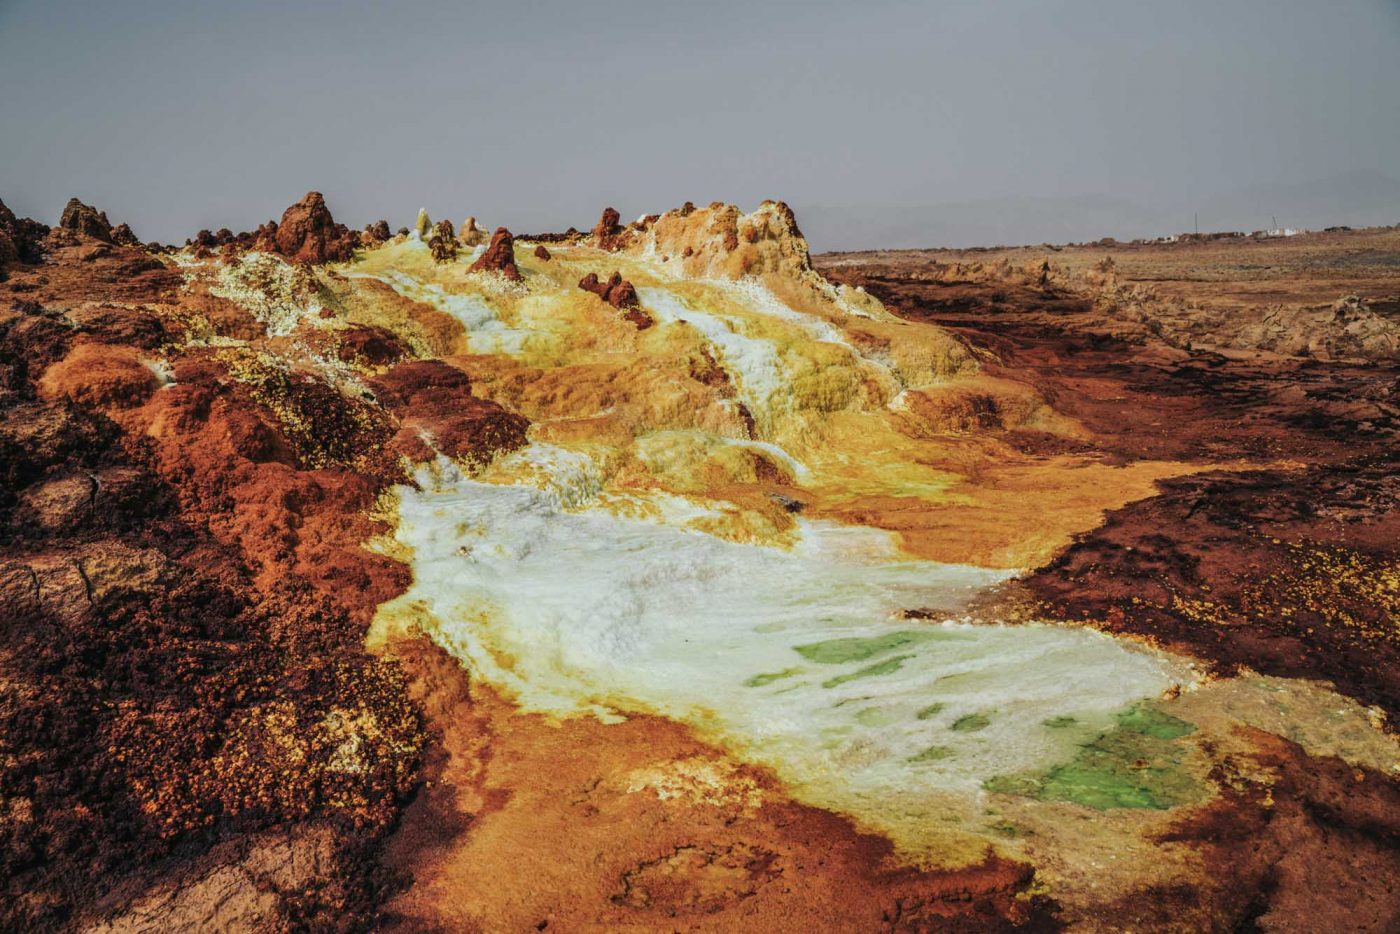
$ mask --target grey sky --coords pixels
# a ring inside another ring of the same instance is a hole
[[[1009,198],[1102,195],[1186,218],[1210,194],[1366,171],[1400,176],[1400,0],[1187,0],[1149,4],[1082,0],[703,2],[265,2],[0,0],[0,196],[17,211],[52,221],[70,194],[95,203],[148,238],[181,240],[201,227],[251,228],[312,188],[324,191],[337,218],[356,226],[380,217],[406,225],[420,205],[458,220],[467,214],[520,231],[590,226],[608,202],[630,217],[683,202],[785,200],[817,219],[814,247],[855,246],[841,236],[841,212]]]

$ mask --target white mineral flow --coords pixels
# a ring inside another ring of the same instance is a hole
[[[419,471],[419,489],[400,488],[398,542],[412,550],[415,584],[401,599],[383,607],[383,619],[416,623],[484,678],[513,695],[525,710],[560,714],[588,712],[607,717],[647,711],[683,720],[741,755],[771,767],[808,800],[845,809],[871,824],[895,831],[884,813],[894,798],[924,789],[932,798],[976,799],[986,778],[1053,764],[1073,753],[1073,737],[1051,725],[1060,717],[1105,728],[1127,704],[1158,695],[1182,675],[1164,657],[1090,630],[1043,625],[1001,626],[954,621],[968,599],[1007,573],[907,559],[880,530],[805,521],[792,549],[728,542],[685,526],[704,506],[635,502],[631,517],[603,492],[580,454],[536,446],[500,464],[487,480],[472,479],[447,463]],[[949,618],[939,623],[902,619],[899,610],[910,607],[940,607]]]

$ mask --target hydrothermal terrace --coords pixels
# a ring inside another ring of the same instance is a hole
[[[0,312],[3,672],[5,927],[63,926],[100,930],[370,926],[408,930],[974,930],[1143,927],[1308,929],[1308,919],[1379,931],[1400,918],[1394,660],[1396,589],[1390,473],[1308,422],[1308,399],[1351,398],[1333,387],[1393,379],[1396,325],[1364,304],[1264,315],[1249,329],[1121,280],[1115,266],[1032,260],[836,259],[819,275],[786,205],[684,207],[624,225],[610,209],[591,232],[520,236],[418,215],[412,228],[347,230],[315,193],[252,234],[202,232],[183,249],[150,245],[76,201],[54,229],[0,212],[8,310]],[[1204,343],[1233,341],[1210,377],[1291,365],[1308,333],[1311,388],[1242,404],[1271,447],[1221,429],[1209,444],[1168,443],[1205,430],[1188,409],[1206,383],[1183,378]],[[1311,513],[1283,531],[1244,514],[1242,483],[1344,482],[1345,535]],[[1389,431],[1394,387],[1366,424]]]

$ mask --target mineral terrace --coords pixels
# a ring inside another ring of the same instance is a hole
[[[418,214],[412,227],[347,229],[314,191],[256,232],[202,231],[182,248],[149,243],[75,199],[54,228],[0,210],[0,930],[181,931],[185,930],[602,931],[1400,930],[1400,480],[1400,230],[1334,231],[1279,240],[810,256],[786,204],[685,206],[626,224],[609,208],[592,231],[526,235]]]

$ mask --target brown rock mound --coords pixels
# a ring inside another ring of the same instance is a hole
[[[122,223],[112,229],[112,242],[118,245],[133,247],[139,247],[142,245],[139,239],[128,224]]]
[[[596,273],[590,273],[579,281],[579,288],[591,292],[614,307],[625,312],[623,317],[641,330],[648,328],[655,322],[641,307],[634,286],[628,281],[622,278],[619,272],[615,271],[606,281],[600,281]]]
[[[313,191],[284,212],[281,222],[276,225],[273,241],[277,252],[298,262],[319,263],[349,260],[356,244],[354,234],[343,225],[335,222],[321,194]]]
[[[362,240],[372,243],[383,243],[390,239],[392,233],[386,220],[381,220],[366,226],[362,236]]]
[[[0,228],[0,282],[7,278],[6,267],[18,258],[18,250],[13,240],[6,231]]]
[[[591,292],[618,309],[632,308],[638,305],[638,300],[633,284],[622,278],[619,272],[615,271],[607,280],[600,280],[596,273],[590,273],[578,282],[578,288]]]
[[[495,230],[488,248],[470,267],[471,272],[492,271],[501,273],[508,279],[519,282],[522,278],[515,263],[513,249],[513,236],[506,228],[500,227]]]
[[[385,366],[395,363],[409,355],[410,351],[399,337],[385,328],[371,325],[363,325],[355,328],[337,333],[338,341],[335,354],[344,362],[372,366]]]
[[[62,213],[59,226],[104,242],[113,243],[112,228],[105,214],[75,198],[71,198]]]
[[[593,229],[592,236],[595,245],[601,249],[611,250],[617,248],[619,239],[623,229],[620,224],[620,215],[613,207],[606,207],[603,212],[598,222]]]
[[[428,245],[436,262],[449,262],[455,260],[458,252],[458,241],[453,231],[453,227],[450,221],[444,219],[435,226],[433,234],[428,241]]]
[[[9,262],[16,261],[31,264],[41,262],[44,252],[40,242],[49,233],[50,227],[28,218],[19,218],[0,200],[0,270],[5,266],[3,241],[8,240],[14,255]]]
[[[534,255],[535,257],[543,261],[548,261],[552,258],[550,253],[543,244],[535,246]]]

